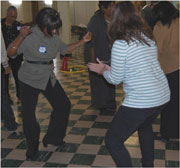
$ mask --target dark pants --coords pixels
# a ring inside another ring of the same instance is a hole
[[[115,94],[116,96],[115,90],[115,86],[111,84],[108,83],[104,78],[104,77],[93,72],[89,71],[90,86],[91,90],[91,103],[92,107],[99,109],[104,109],[102,108],[109,109],[115,109],[116,107]]]
[[[14,114],[10,104],[8,94],[6,88],[6,78],[3,70],[1,70],[1,116],[4,121],[4,124],[7,125],[14,125],[16,124]]]
[[[14,59],[9,58],[9,64],[11,68],[13,76],[15,81],[16,91],[16,95],[19,99],[20,97],[19,83],[18,76],[18,72],[22,63],[23,59],[23,55],[21,54],[19,55]],[[7,89],[9,95],[9,75],[7,75],[6,80],[7,84],[6,88],[7,86],[6,90]]]
[[[125,141],[136,131],[138,131],[139,141],[141,150],[142,158],[142,166],[145,167],[153,167],[154,155],[154,139],[152,125],[153,120],[154,120],[164,107],[164,105],[161,106],[153,108],[147,108],[143,109],[124,107],[126,106],[121,106],[117,112],[114,117],[110,128],[107,132],[105,139],[105,141],[106,145],[114,160],[118,167],[132,167],[131,159],[129,154],[124,144]]]
[[[19,80],[20,85],[20,89],[22,105],[23,128],[27,143],[28,147],[28,150],[32,150],[39,144],[40,128],[40,127],[36,119],[35,112],[36,107],[38,99],[38,96],[40,92],[45,96],[53,108],[53,110],[50,117],[50,120],[47,132],[45,136],[46,136],[46,140],[54,144],[57,144],[62,142],[66,132],[70,110],[71,104],[63,89],[57,80],[56,84],[53,88],[49,79],[47,86],[45,90],[40,90],[32,87],[20,81]]]
[[[167,105],[163,110],[161,114],[161,118],[160,131],[161,136],[165,138],[179,138],[179,70],[176,71],[171,73],[166,75],[166,76],[168,80],[169,85],[171,93],[171,98]]]

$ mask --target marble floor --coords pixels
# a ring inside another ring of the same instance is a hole
[[[115,164],[105,146],[104,139],[105,134],[112,120],[114,113],[102,114],[97,110],[94,110],[90,105],[90,91],[88,75],[87,71],[80,73],[72,73],[68,74],[60,72],[62,60],[58,57],[54,62],[56,75],[71,101],[72,105],[65,139],[66,143],[64,146],[58,147],[49,145],[47,148],[44,148],[41,141],[47,129],[52,108],[43,95],[40,94],[36,111],[36,115],[41,128],[40,143],[38,156],[35,161],[27,161],[25,156],[26,148],[26,143],[22,128],[21,108],[21,104],[18,104],[16,99],[14,81],[11,76],[10,83],[10,93],[14,103],[12,106],[19,126],[16,132],[11,132],[6,130],[1,121],[1,166],[4,167],[115,167]],[[179,167],[179,140],[177,139],[170,140],[170,142],[165,144],[164,142],[156,139],[155,142],[155,167]],[[133,165],[135,167],[141,167],[140,160],[141,156],[137,134],[135,132],[125,143],[127,148],[131,156]],[[84,65],[83,52],[83,47],[76,50],[71,57],[68,58],[68,65]],[[121,104],[124,96],[121,85],[117,87],[116,93],[116,99],[118,106]],[[154,132],[159,132],[159,125],[160,121],[158,116],[153,125]]]

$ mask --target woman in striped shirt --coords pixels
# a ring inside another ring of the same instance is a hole
[[[126,95],[124,100],[114,117],[111,126],[106,134],[105,141],[106,145],[118,167],[131,167],[132,165],[129,153],[123,143],[136,131],[138,131],[140,145],[142,156],[142,167],[153,167],[154,153],[154,141],[152,125],[153,121],[161,111],[170,99],[170,93],[167,80],[159,64],[157,56],[157,47],[153,37],[152,31],[144,23],[138,14],[136,13],[134,5],[129,1],[123,1],[118,3],[117,3],[114,9],[113,14],[108,33],[112,45],[111,58],[111,66],[106,65],[97,59],[99,64],[89,63],[88,66],[90,70],[102,75],[111,84],[117,85],[123,82],[123,88]]]

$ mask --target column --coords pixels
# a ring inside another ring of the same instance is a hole
[[[60,17],[62,21],[62,27],[60,31],[60,38],[67,44],[69,44],[71,40],[71,29],[70,14],[70,6],[68,1],[58,1],[57,4],[57,10],[60,14]]]

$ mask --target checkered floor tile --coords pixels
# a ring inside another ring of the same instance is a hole
[[[1,121],[1,166],[4,167],[115,167],[115,164],[104,144],[104,136],[113,118],[113,114],[102,114],[97,110],[92,109],[90,106],[90,91],[88,74],[87,72],[71,74],[63,73],[59,71],[62,61],[59,57],[55,61],[55,70],[58,81],[59,80],[71,101],[72,105],[68,126],[65,139],[66,143],[64,146],[58,147],[49,145],[46,149],[40,142],[38,157],[35,161],[27,161],[25,157],[26,147],[26,143],[22,128],[21,105],[17,103],[15,92],[14,80],[10,78],[10,93],[14,103],[13,108],[19,126],[17,132],[10,132],[5,129]],[[155,140],[155,167],[179,167],[179,140],[172,140],[166,144],[159,140]],[[43,95],[40,94],[36,111],[36,115],[41,127],[40,141],[41,141],[47,129],[49,121],[50,114],[52,110],[51,107]],[[141,167],[140,160],[141,156],[137,133],[134,133],[125,143],[127,148],[130,153],[134,167]],[[83,47],[76,50],[71,57],[68,58],[68,65],[84,65],[83,52]],[[116,89],[117,95],[116,99],[118,105],[120,105],[124,96],[121,85]],[[153,125],[154,132],[159,132],[159,116],[155,121]]]

